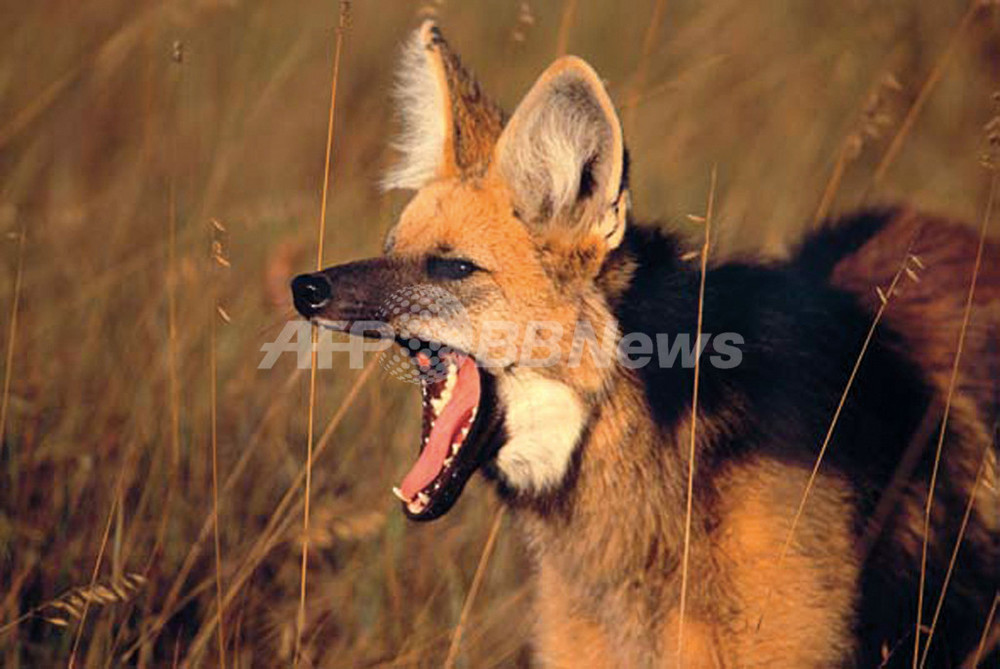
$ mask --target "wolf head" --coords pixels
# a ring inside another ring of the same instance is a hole
[[[510,494],[528,497],[547,494],[563,485],[570,473],[574,453],[614,368],[609,356],[619,339],[608,296],[627,279],[627,262],[610,262],[623,240],[628,213],[625,151],[620,123],[600,77],[578,57],[561,57],[542,74],[506,123],[502,112],[482,92],[432,23],[426,22],[405,44],[396,91],[403,132],[395,146],[402,157],[383,182],[386,188],[410,189],[415,193],[386,240],[384,257],[347,264],[295,278],[292,291],[297,309],[315,323],[343,330],[357,321],[378,320],[389,326],[377,334],[396,337],[420,370],[424,407],[424,427],[418,460],[396,491],[412,519],[434,519],[451,508],[472,473],[484,466]]]

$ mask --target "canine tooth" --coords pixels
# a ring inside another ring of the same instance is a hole
[[[393,494],[399,499],[405,503],[409,503],[411,500],[406,497],[400,488],[394,486],[392,489]]]
[[[444,392],[443,394],[449,397],[457,384],[457,368],[453,367],[449,367],[448,373],[445,379]]]
[[[430,497],[426,494],[422,492],[417,493],[417,500],[425,507],[430,501]]]

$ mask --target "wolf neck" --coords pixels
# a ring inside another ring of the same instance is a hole
[[[677,566],[683,543],[692,370],[679,368],[663,371],[670,381],[657,386],[673,397],[657,399],[657,412],[651,409],[646,376],[618,365],[609,370],[604,392],[587,407],[587,418],[565,479],[552,493],[538,495],[522,506],[520,518],[539,559],[556,562],[567,577],[577,574],[581,583],[610,585],[635,578],[653,567],[661,576]],[[643,289],[635,283],[651,281],[644,269],[655,265],[655,289],[669,301],[655,306],[675,333],[694,330],[697,305],[697,275],[677,260],[677,250],[671,238],[645,232],[630,234],[621,255],[613,260],[604,277],[603,291],[620,322],[618,303],[635,303],[632,292]],[[693,528],[695,541],[700,535],[700,502],[695,499]],[[629,329],[649,325],[621,322],[621,326]]]
[[[676,566],[682,545],[676,539],[683,536],[685,498],[686,462],[681,455],[682,445],[674,434],[665,434],[651,419],[639,381],[623,370],[616,372],[605,401],[595,407],[578,449],[572,471],[562,489],[519,506],[519,518],[537,558],[557,564],[567,578],[577,577],[581,583],[609,587],[634,578],[653,565],[661,573]]]

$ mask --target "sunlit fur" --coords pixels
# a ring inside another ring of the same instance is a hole
[[[400,157],[383,179],[383,188],[418,189],[434,180],[478,173],[484,170],[503,125],[502,111],[483,95],[476,80],[467,72],[433,23],[427,21],[409,39],[404,46],[394,89],[401,131],[393,144]]]
[[[436,177],[440,169],[445,145],[448,119],[445,94],[441,79],[443,75],[427,45],[428,34],[422,29],[413,34],[403,47],[394,90],[401,127],[400,133],[393,145],[402,156],[383,179],[383,187],[387,189],[396,188],[417,189]]]
[[[558,380],[547,378],[531,370],[522,370],[502,375],[499,385],[499,398],[504,408],[507,441],[496,457],[496,466],[509,486],[521,491],[542,492],[556,488],[563,482],[587,419],[584,405],[571,387]]]
[[[622,182],[624,148],[620,125],[602,83],[591,67],[581,60],[571,57],[561,59],[546,71],[520,104],[500,139],[496,150],[498,170],[511,192],[514,206],[522,218],[531,222],[542,223],[561,218],[565,223],[602,228],[602,234],[607,237],[615,233],[620,221],[610,206],[619,199]],[[590,188],[596,189],[594,193],[581,192]]]

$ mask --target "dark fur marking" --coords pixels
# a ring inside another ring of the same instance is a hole
[[[578,201],[589,198],[593,193],[596,183],[594,175],[594,168],[598,159],[598,155],[592,155],[583,164],[580,175],[578,193],[577,197]]]
[[[852,294],[831,287],[826,281],[836,263],[860,248],[892,218],[894,211],[864,213],[820,230],[808,239],[790,262],[769,266],[729,263],[710,269],[706,283],[704,333],[739,332],[744,338],[742,363],[734,369],[719,369],[705,363],[701,368],[699,403],[705,420],[723,434],[700,451],[696,493],[709,510],[712,506],[713,479],[728,464],[750,455],[768,457],[800,468],[811,469],[874,315]],[[840,474],[854,489],[853,527],[859,538],[926,413],[933,394],[919,367],[905,356],[898,334],[882,323],[868,349],[836,427],[823,464],[823,472]],[[629,288],[611,300],[624,332],[645,332],[655,339],[656,332],[695,334],[699,271],[679,260],[678,244],[669,236],[652,229],[630,226],[623,247],[610,256],[604,272],[616,271],[630,258],[637,264]],[[912,631],[917,575],[888,541],[875,543],[870,561],[863,566],[856,617],[859,645],[855,658],[859,666],[878,665],[883,641],[894,642]],[[665,370],[652,363],[639,370],[656,422],[667,432],[688,416],[694,371],[677,366]],[[946,606],[941,633],[961,646],[961,625],[972,625],[965,612]],[[940,510],[962,508],[964,492],[940,483],[936,492]],[[947,560],[937,556],[928,572],[928,601],[937,597]],[[912,475],[920,486],[928,479],[933,449],[924,444]],[[981,556],[969,555],[960,560],[961,568],[985,575],[992,571]],[[936,639],[930,660],[934,666],[949,666],[949,645]],[[975,601],[977,597],[953,580],[952,601]],[[950,551],[953,537],[943,537],[931,551]],[[898,655],[908,655],[905,642]],[[709,345],[702,360],[713,353]],[[934,602],[928,602],[928,621]]]
[[[794,256],[794,264],[801,273],[821,281],[828,279],[836,265],[846,257],[857,251],[901,213],[898,208],[888,207],[883,209],[865,211],[846,217],[825,222],[819,229],[810,234],[800,246]]]

